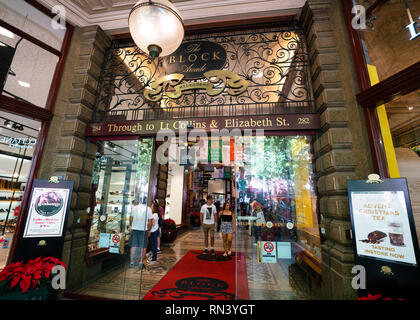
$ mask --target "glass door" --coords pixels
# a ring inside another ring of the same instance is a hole
[[[238,299],[262,299],[285,300],[311,298],[309,292],[310,283],[315,283],[315,291],[321,276],[321,245],[312,172],[312,160],[309,139],[301,136],[291,137],[283,137],[279,136],[267,137],[254,136],[237,138],[235,144],[236,216],[237,223],[236,242],[236,295]]]
[[[132,243],[133,229],[138,227],[130,224],[134,206],[140,205],[151,206],[151,201],[148,197],[150,193],[150,175],[154,144],[154,140],[150,137],[138,140],[104,141],[99,143],[93,178],[92,198],[90,212],[90,223],[88,227],[89,236],[87,257],[88,265],[85,284],[76,293],[84,295],[115,299],[138,300],[141,295],[141,285],[142,269],[140,268],[141,248],[137,246],[133,249]],[[129,265],[134,259],[136,264]],[[143,229],[148,229],[145,224]]]

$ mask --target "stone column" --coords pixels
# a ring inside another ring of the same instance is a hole
[[[347,191],[346,180],[364,178],[372,171],[372,166],[369,147],[363,113],[355,98],[357,91],[357,81],[347,35],[343,13],[340,1],[332,0],[308,0],[302,15],[302,24],[306,32],[316,110],[321,115],[322,131],[316,137],[314,143],[314,155],[316,162],[316,173],[319,197],[320,212],[325,229],[326,240],[322,247],[322,294],[324,299],[354,299],[358,293],[351,286],[352,275],[351,270],[354,264],[354,253],[353,242],[351,238],[351,224]]]
[[[105,49],[111,44],[108,36],[97,26],[81,28],[75,28],[69,53],[54,110],[54,117],[51,123],[41,164],[39,178],[47,178],[53,175],[60,176],[65,180],[71,180],[75,182],[72,198],[62,259],[68,266],[67,288],[71,289],[82,285],[84,279],[85,261],[88,234],[86,228],[93,170],[95,156],[97,149],[96,145],[88,141],[85,136],[86,125],[92,120],[93,110],[98,92],[98,81],[104,59]]]

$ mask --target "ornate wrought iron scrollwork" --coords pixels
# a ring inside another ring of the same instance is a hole
[[[220,44],[227,52],[227,59],[223,69],[234,73],[248,82],[248,89],[238,95],[231,94],[228,86],[217,95],[212,95],[202,90],[210,81],[206,79],[194,80],[190,90],[183,90],[181,95],[163,94],[161,98],[152,101],[146,98],[158,80],[167,75],[163,67],[162,61],[153,60],[134,45],[122,45],[116,42],[107,50],[106,59],[100,80],[100,93],[96,106],[96,122],[110,119],[131,120],[168,118],[213,117],[231,115],[249,115],[265,113],[313,113],[313,100],[309,77],[308,59],[303,33],[299,30],[286,30],[278,28],[255,30],[251,32],[236,32],[211,34],[189,37],[184,41],[206,40]],[[217,88],[223,82],[213,84]]]

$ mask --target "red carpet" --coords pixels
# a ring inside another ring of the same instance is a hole
[[[223,257],[221,252],[216,252],[216,256],[207,255],[203,255],[201,251],[192,251],[187,253],[161,280],[143,299],[146,300],[221,300],[248,299],[248,292],[246,270],[245,257],[243,253],[238,253],[235,257],[235,253],[232,253],[232,257]],[[237,274],[237,288],[235,282],[235,274]],[[235,268],[235,260],[236,258],[236,271]]]

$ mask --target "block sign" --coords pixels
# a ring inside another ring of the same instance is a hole
[[[72,190],[66,188],[54,187],[51,183],[51,187],[34,187],[33,190],[26,225],[24,231],[23,238],[48,237],[61,237],[63,233],[64,224]]]
[[[109,252],[112,253],[119,253],[119,249],[121,240],[121,234],[111,234],[110,239],[111,239],[109,248]]]
[[[277,255],[276,243],[274,242],[266,241],[262,241],[261,244],[261,249],[262,247],[261,253],[262,257],[261,262],[264,263],[276,263],[277,261]]]

